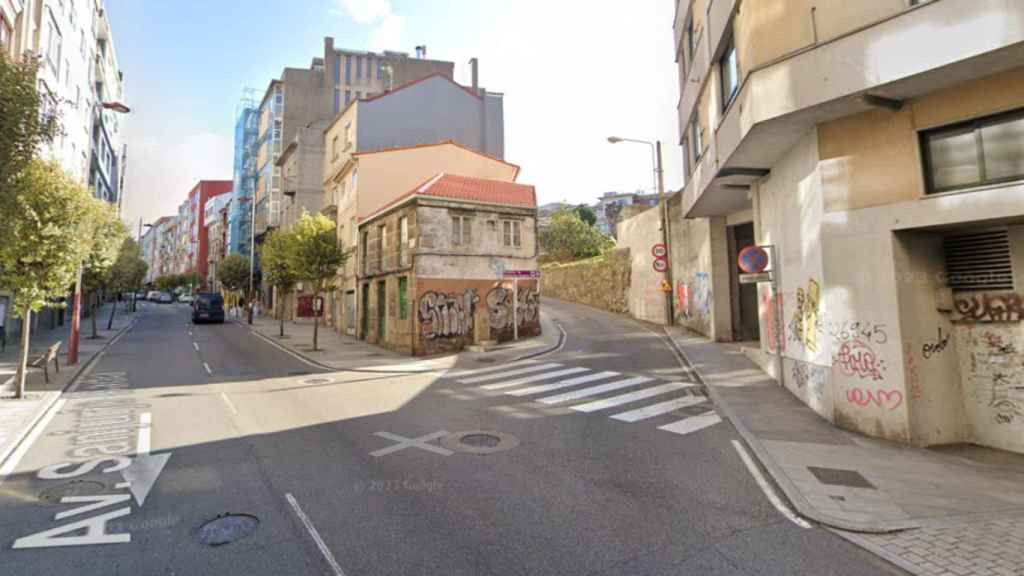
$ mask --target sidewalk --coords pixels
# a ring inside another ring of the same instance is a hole
[[[312,351],[313,324],[309,322],[285,322],[285,338],[279,338],[279,321],[269,316],[256,316],[251,326],[246,323],[245,318],[229,318],[265,340],[326,370],[417,372],[447,370],[457,367],[477,368],[526,358],[553,350],[561,343],[561,329],[541,311],[542,336],[504,343],[486,352],[463,351],[456,354],[428,357],[416,357],[398,353],[339,332],[330,327],[320,326],[318,333],[318,351]]]
[[[1024,455],[966,445],[931,450],[870,438],[833,427],[765,374],[735,346],[714,343],[673,326],[668,334],[706,384],[720,412],[732,422],[763,465],[800,514],[829,527],[838,534],[918,575],[1024,575]]]
[[[91,339],[91,319],[82,318],[78,363],[74,366],[67,366],[67,346],[70,334],[70,321],[53,329],[31,333],[29,357],[30,363],[58,340],[62,342],[59,354],[60,372],[55,372],[52,362],[50,366],[50,383],[45,383],[42,371],[33,369],[28,371],[26,379],[26,398],[19,400],[13,398],[19,343],[8,342],[7,350],[0,354],[0,466],[7,459],[35,423],[60,396],[62,392],[99,352],[106,348],[113,339],[134,321],[136,314],[119,309],[116,313],[112,331],[105,330],[111,304],[106,304],[97,311],[97,339]]]

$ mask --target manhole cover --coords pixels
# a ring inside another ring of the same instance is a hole
[[[479,358],[475,360],[477,361],[475,362],[489,364],[495,362],[495,358]]]
[[[306,384],[324,384],[332,382],[332,380],[328,378],[315,377],[313,378],[309,378],[301,381]]]
[[[237,541],[252,535],[256,530],[259,524],[258,517],[246,514],[224,514],[204,524],[199,531],[199,539],[201,543],[210,546],[219,546]]]
[[[82,496],[93,495],[103,493],[108,491],[107,486],[103,483],[97,481],[85,480],[72,480],[72,481],[52,487],[40,493],[37,499],[47,504],[59,504],[62,498],[70,496]]]
[[[492,431],[474,430],[451,433],[440,440],[441,445],[451,450],[474,454],[488,454],[513,449],[519,445],[519,439],[511,434]]]

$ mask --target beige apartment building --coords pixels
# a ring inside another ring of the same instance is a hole
[[[676,321],[718,341],[747,341],[749,354],[819,415],[849,430],[919,445],[967,442],[1024,453],[1024,88],[1024,2],[1004,0],[873,0],[869,2],[790,0],[698,0],[678,2],[674,26],[680,78],[679,124],[686,169],[685,187],[671,199]],[[740,284],[736,254],[750,244],[772,247],[774,283]]]
[[[513,183],[519,172],[519,167],[450,141],[431,144],[364,152],[352,152],[359,147],[353,140],[355,132],[347,121],[339,120],[329,127],[324,137],[328,147],[324,167],[324,212],[338,222],[338,238],[342,246],[354,251],[359,244],[359,227],[361,221],[382,207],[442,172],[464,176]],[[360,335],[356,297],[357,272],[365,255],[355,252],[339,273],[338,290],[326,307],[330,322],[339,330],[352,335]]]

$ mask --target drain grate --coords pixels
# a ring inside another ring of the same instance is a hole
[[[238,541],[252,535],[260,525],[257,517],[246,514],[237,514],[229,513],[220,515],[214,519],[205,523],[199,530],[199,539],[202,544],[214,547]]]
[[[865,477],[855,470],[818,467],[810,467],[809,465],[808,469],[821,484],[858,488],[876,489]]]
[[[475,447],[481,447],[492,448],[497,445],[502,441],[499,437],[489,434],[470,434],[460,438],[460,443]]]
[[[107,492],[107,486],[101,482],[89,480],[72,480],[72,481],[52,487],[42,492],[38,495],[38,499],[42,502],[48,504],[59,504],[62,498],[72,496],[88,496]]]

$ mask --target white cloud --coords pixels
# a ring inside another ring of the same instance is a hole
[[[338,7],[331,9],[330,13],[340,16],[348,16],[357,24],[373,26],[368,35],[368,49],[376,51],[387,49],[396,49],[401,43],[405,28],[405,17],[395,13],[390,0],[336,0]]]

